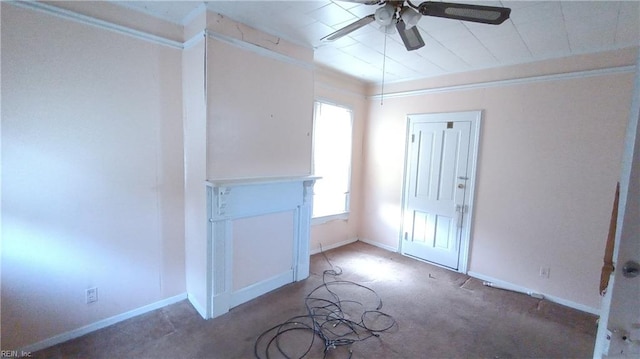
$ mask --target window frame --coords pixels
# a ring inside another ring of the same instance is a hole
[[[353,166],[354,120],[354,110],[350,106],[322,98],[317,98],[314,100],[313,115],[313,121],[312,126],[313,130],[312,147],[312,168],[315,175],[319,175],[315,173],[316,163],[315,153],[316,145],[316,140],[317,108],[318,104],[338,107],[347,110],[350,116],[350,138],[349,161],[349,167],[347,175],[348,181],[348,190],[345,194],[345,209],[343,212],[326,215],[323,216],[313,217],[313,207],[312,212],[311,224],[321,224],[336,220],[348,220],[350,215],[351,207],[352,177]],[[322,181],[321,177],[318,181]]]

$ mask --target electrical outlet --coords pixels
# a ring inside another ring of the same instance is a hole
[[[548,267],[540,267],[539,271],[539,275],[540,277],[548,279],[550,276],[550,268]]]
[[[98,300],[98,291],[97,287],[93,287],[86,290],[86,302],[87,304],[95,302]]]

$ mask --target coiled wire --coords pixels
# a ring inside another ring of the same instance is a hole
[[[301,315],[293,317],[284,322],[269,328],[258,337],[254,346],[255,357],[259,359],[284,358],[290,359],[297,358],[304,358],[312,354],[316,358],[320,356],[314,351],[322,351],[322,358],[325,358],[330,350],[344,347],[348,347],[348,359],[352,356],[351,344],[375,337],[379,337],[381,333],[387,332],[397,325],[393,317],[381,311],[383,304],[382,300],[376,292],[370,288],[355,282],[335,279],[342,275],[342,270],[339,266],[334,267],[324,253],[321,253],[332,268],[322,272],[323,283],[312,290],[305,298],[306,315]],[[364,297],[362,301],[353,299],[343,299],[344,293],[359,297]],[[299,334],[304,335],[304,342]],[[307,339],[309,345],[305,345]]]

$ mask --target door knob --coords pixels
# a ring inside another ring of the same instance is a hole
[[[630,260],[625,263],[622,269],[623,275],[624,277],[628,278],[632,278],[637,277],[640,273],[640,264],[637,262]]]

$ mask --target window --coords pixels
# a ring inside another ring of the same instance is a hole
[[[320,102],[316,102],[314,117],[314,147],[313,154],[314,174],[321,177],[314,186],[313,210],[313,218],[343,215],[349,212],[349,202],[352,136],[352,112],[348,108]]]

